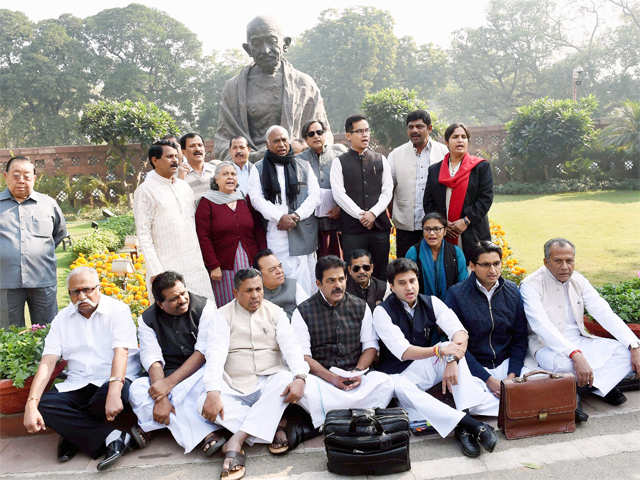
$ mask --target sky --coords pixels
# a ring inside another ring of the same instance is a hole
[[[331,8],[341,9],[356,5],[366,5],[389,11],[396,21],[395,33],[398,37],[412,36],[418,44],[433,43],[444,47],[448,46],[452,32],[465,27],[478,27],[483,23],[489,0],[457,0],[452,8],[434,7],[435,2],[423,1],[396,1],[365,0],[357,2],[328,0],[285,1],[275,0],[216,1],[172,0],[136,0],[141,4],[159,9],[171,15],[195,33],[203,44],[203,53],[208,54],[214,49],[219,51],[234,48],[240,48],[245,39],[246,24],[255,16],[267,14],[279,18],[285,34],[294,38],[317,23],[319,14],[324,10]],[[122,0],[106,0],[99,2],[83,0],[20,0],[0,0],[0,8],[22,11],[33,21],[57,17],[67,12],[83,19],[107,8],[124,7],[133,2]]]

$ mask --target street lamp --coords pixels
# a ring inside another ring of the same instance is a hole
[[[573,102],[577,101],[577,87],[582,84],[585,75],[585,71],[582,67],[578,66],[573,69],[572,74],[572,82]]]

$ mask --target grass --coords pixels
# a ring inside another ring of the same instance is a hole
[[[62,244],[59,244],[56,250],[57,262],[57,299],[59,308],[66,306],[69,302],[68,292],[66,286],[66,278],[70,270],[70,265],[74,259],[71,249],[63,250]],[[86,220],[67,222],[67,229],[73,239],[77,240],[91,231],[91,222]]]
[[[635,277],[640,269],[640,191],[602,191],[545,195],[497,195],[489,214],[490,219],[504,228],[508,242],[520,264],[530,273],[542,265],[544,241],[554,237],[565,237],[576,245],[576,269],[586,276],[593,284],[599,285],[609,282],[617,282]]]

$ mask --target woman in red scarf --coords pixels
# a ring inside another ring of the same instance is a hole
[[[450,153],[441,161],[429,167],[423,203],[425,214],[436,211],[447,219],[447,240],[456,245],[461,246],[466,258],[470,258],[472,249],[477,242],[491,239],[489,224],[487,214],[493,202],[493,181],[489,163],[484,159],[470,155],[468,151],[470,136],[466,127],[459,123],[453,123],[446,129],[444,137]]]

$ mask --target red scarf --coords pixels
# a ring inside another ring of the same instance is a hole
[[[469,177],[472,169],[481,162],[485,161],[484,159],[470,155],[466,152],[455,175],[451,178],[449,168],[449,160],[450,154],[447,154],[444,158],[441,165],[438,179],[440,183],[452,190],[450,200],[448,211],[448,221],[452,222],[460,219],[469,181]],[[457,244],[457,237],[454,239],[447,237],[447,239],[450,243]]]

